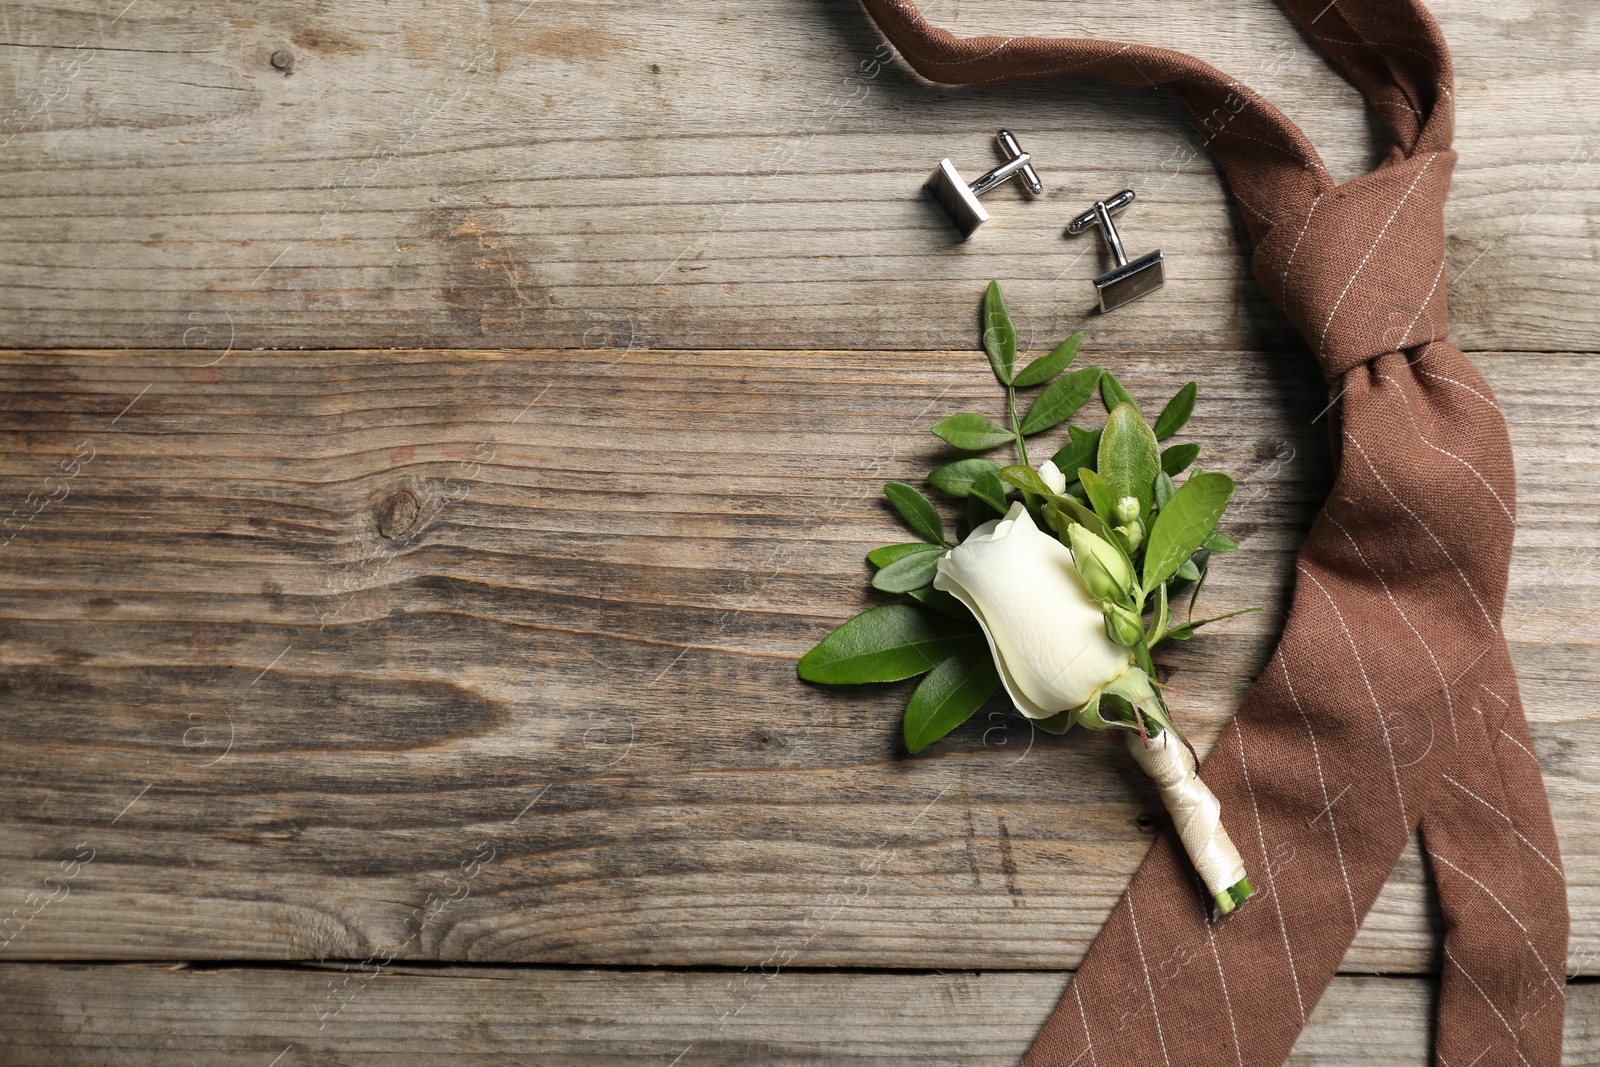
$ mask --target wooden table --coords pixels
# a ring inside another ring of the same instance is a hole
[[[3,13],[0,496],[8,513],[0,589],[4,755],[0,796],[0,1062],[134,1064],[988,1063],[1015,1063],[1127,882],[1163,818],[1153,792],[1102,736],[1036,737],[997,703],[919,758],[897,743],[902,688],[834,693],[797,682],[794,659],[869,599],[864,551],[899,536],[880,483],[921,476],[944,453],[926,428],[938,416],[997,402],[975,335],[982,285],[1001,278],[1031,351],[1083,329],[1088,353],[1152,403],[1193,377],[1204,385],[1189,436],[1242,486],[1230,529],[1246,550],[1217,566],[1206,595],[1215,609],[1266,605],[1166,658],[1193,738],[1205,751],[1269,655],[1291,593],[1292,555],[1330,484],[1323,384],[1303,344],[1250,280],[1239,217],[1170,96],[1082,82],[945,91],[892,62],[855,2],[477,3],[23,3]],[[1568,1063],[1600,1061],[1600,772],[1594,625],[1600,456],[1600,13],[1582,0],[1434,3],[1456,57],[1461,162],[1449,211],[1452,329],[1499,393],[1518,449],[1519,535],[1505,620],[1572,887]],[[1091,33],[1186,47],[1262,90],[1303,125],[1341,179],[1369,168],[1385,140],[1356,95],[1269,3],[935,2],[928,14],[960,32]],[[1426,1063],[1440,918],[1415,846],[1404,855],[1293,1055],[1294,1064]],[[942,154],[979,173],[1003,124],[1036,155],[1046,194],[995,193],[991,225],[963,246],[916,188]],[[1061,227],[1090,201],[1129,185],[1142,197],[1123,223],[1130,249],[1167,251],[1167,288],[1105,318],[1088,311],[1099,249]]]

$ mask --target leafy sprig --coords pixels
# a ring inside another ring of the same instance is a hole
[[[1153,680],[1152,652],[1166,642],[1189,640],[1201,627],[1245,612],[1195,620],[1192,613],[1213,556],[1239,547],[1216,527],[1235,491],[1231,478],[1221,472],[1192,470],[1200,445],[1182,443],[1161,447],[1184,427],[1194,410],[1199,389],[1191,380],[1167,402],[1151,426],[1132,396],[1111,372],[1095,364],[1068,371],[1080,351],[1083,336],[1078,332],[1017,370],[1016,330],[998,284],[990,282],[982,309],[982,343],[994,376],[1005,392],[1005,424],[971,411],[941,418],[931,431],[949,446],[970,454],[934,469],[926,479],[933,488],[964,505],[957,543],[984,522],[1003,516],[1019,498],[1038,522],[1068,544],[1074,524],[1106,543],[1128,580],[1114,587],[1090,587],[1106,614],[1108,635],[1131,648],[1136,664]],[[896,481],[885,484],[885,497],[920,541],[884,546],[868,553],[874,589],[912,599],[870,608],[838,627],[799,662],[800,677],[823,684],[893,682],[923,676],[909,700],[903,722],[904,743],[914,754],[962,724],[1001,686],[988,645],[974,617],[956,598],[932,587],[938,561],[952,546],[935,503],[914,486]],[[1124,697],[1110,688],[1095,707],[1040,722],[1047,728],[1064,730],[1074,723],[1146,731],[1146,718],[1176,734],[1162,702]],[[1051,458],[1067,482],[1058,492],[1028,462],[1028,441],[1065,424],[1066,436]],[[1098,390],[1107,415],[1104,425],[1094,429],[1069,422]],[[1175,623],[1172,602],[1185,588],[1191,590],[1186,618]],[[983,454],[1010,445],[1015,461],[1004,464]],[[1018,391],[1040,389],[1019,418]]]

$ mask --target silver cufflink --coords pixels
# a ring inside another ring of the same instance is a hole
[[[1126,189],[1107,200],[1097,201],[1091,209],[1071,221],[1066,228],[1068,234],[1076,235],[1093,225],[1098,225],[1116,263],[1115,268],[1093,279],[1101,312],[1108,312],[1161,287],[1164,283],[1163,253],[1158,249],[1129,262],[1111,216],[1127,207],[1135,198],[1134,190]]]
[[[943,159],[928,181],[927,187],[961,232],[963,241],[968,239],[990,216],[977,198],[1019,173],[1027,189],[1036,196],[1042,192],[1042,184],[1031,163],[1031,156],[1022,150],[1011,133],[1002,129],[996,136],[1007,162],[983,175],[968,185],[948,158]]]

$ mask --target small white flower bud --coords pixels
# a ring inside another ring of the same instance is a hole
[[[1052,460],[1045,460],[1037,469],[1040,478],[1051,491],[1058,495],[1065,494],[1067,483],[1066,477]]]

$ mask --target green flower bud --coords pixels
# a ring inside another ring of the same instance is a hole
[[[1122,554],[1109,544],[1079,524],[1073,524],[1069,529],[1069,539],[1076,569],[1093,597],[1103,604],[1125,601],[1132,590],[1133,576]]]
[[[1132,525],[1140,516],[1140,505],[1137,498],[1129,496],[1119,499],[1115,509],[1117,517],[1123,525]]]
[[[1116,527],[1116,531],[1123,539],[1130,554],[1138,549],[1143,540],[1145,531],[1143,523],[1135,519],[1127,525]]]
[[[1105,624],[1107,636],[1125,647],[1134,647],[1144,636],[1142,621],[1133,611],[1119,604],[1104,604]]]

